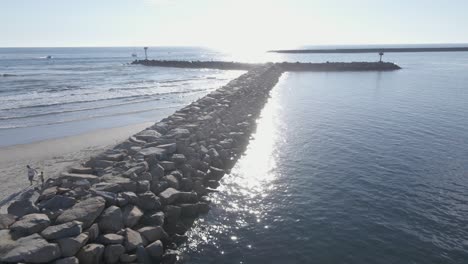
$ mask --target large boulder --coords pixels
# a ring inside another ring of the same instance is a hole
[[[15,201],[10,204],[7,210],[9,215],[10,214],[17,216],[17,217],[21,217],[28,214],[38,213],[39,212],[39,208],[35,205],[33,201],[29,199],[24,199],[16,201]]]
[[[111,245],[106,246],[104,253],[104,257],[105,263],[111,263],[109,264],[118,263],[121,256],[122,255],[125,253],[125,247],[119,244],[113,244]]]
[[[100,233],[100,232],[99,228],[98,223],[94,223],[86,230],[84,231],[88,234],[89,238],[89,242],[93,242],[96,238],[97,239]]]
[[[63,257],[70,257],[76,255],[77,252],[89,241],[89,237],[87,233],[82,233],[77,236],[73,237],[68,237],[57,240],[58,245],[59,244],[62,254]]]
[[[75,257],[69,257],[65,258],[59,259],[53,262],[53,264],[79,264],[79,260]]]
[[[47,200],[44,201],[38,204],[39,207],[53,211],[61,210],[70,208],[71,207],[76,203],[76,199],[75,198],[61,195],[54,195],[51,199]]]
[[[158,240],[150,244],[146,247],[146,252],[152,257],[157,259],[161,257],[164,253],[164,249],[163,244],[162,242]]]
[[[120,257],[120,262],[125,263],[135,263],[136,259],[137,261],[137,256],[134,254],[122,254]]]
[[[70,222],[58,225],[50,226],[45,229],[41,232],[41,236],[48,240],[56,240],[61,238],[68,237],[76,236],[80,234],[82,230],[82,223],[77,221],[74,221]]]
[[[164,212],[155,212],[157,213],[148,214],[144,215],[141,221],[143,224],[151,226],[162,226],[164,223],[165,216]]]
[[[0,230],[0,262],[15,263],[25,262],[28,263],[47,263],[59,258],[61,254],[59,246],[56,244],[48,242],[39,235],[35,234],[25,237],[20,238],[16,241],[9,235],[7,230]]]
[[[147,226],[149,227],[145,227],[138,229],[138,231],[149,243],[153,242],[157,240],[167,239],[169,237],[161,226]]]
[[[123,228],[123,221],[122,212],[120,208],[116,206],[111,206],[106,209],[105,210],[102,214],[99,221],[99,228],[101,232],[106,233],[113,233],[117,232]]]
[[[167,150],[161,148],[153,147],[148,147],[150,148],[145,148],[140,150],[137,154],[137,155],[142,156],[146,159],[149,159],[154,158],[158,160],[161,160],[165,158],[167,154]]]
[[[143,215],[143,213],[137,206],[133,205],[128,205],[124,208],[123,213],[123,221],[125,226],[130,228],[136,225],[139,221]]]
[[[148,130],[144,130],[135,135],[136,138],[148,142],[153,142],[158,140],[161,136],[161,134],[155,130],[151,130],[147,129]]]
[[[138,261],[138,263],[143,264],[151,264],[153,263],[150,257],[143,246],[141,245],[137,247],[136,253]]]
[[[80,263],[93,264],[97,264],[102,263],[102,259],[104,252],[105,249],[103,245],[97,244],[89,244],[87,245],[86,245],[82,248],[81,249],[76,256],[79,260]]]
[[[150,210],[157,209],[161,207],[161,203],[158,197],[153,193],[149,191],[141,194],[138,194],[139,200],[138,206],[144,210]]]
[[[0,214],[0,229],[6,229],[10,227],[16,220],[16,216],[9,214]]]
[[[143,245],[143,240],[139,232],[133,230],[129,228],[126,228],[125,231],[125,238],[124,245],[127,251],[131,251],[135,250],[138,246]]]
[[[27,236],[36,233],[40,232],[46,228],[50,225],[50,221],[47,215],[43,214],[29,214],[22,217],[16,222],[10,226],[10,231],[16,236]]]
[[[59,224],[69,222],[75,220],[79,221],[83,223],[83,228],[88,228],[95,221],[97,217],[101,214],[105,207],[105,199],[101,197],[92,197],[78,203],[71,208],[65,211],[56,219],[56,223]]]
[[[64,180],[73,181],[71,182],[87,181],[91,183],[91,184],[99,182],[99,177],[95,175],[89,174],[83,174],[69,173],[65,172],[61,174],[61,179]]]
[[[175,202],[178,199],[179,195],[180,192],[177,190],[173,188],[167,188],[167,189],[160,193],[159,196],[164,204],[171,204]]]
[[[121,191],[127,192],[136,192],[136,182],[133,181],[128,178],[116,175],[108,174],[109,175],[104,175],[101,177],[102,181],[104,181],[108,183],[111,183],[116,184],[120,186]]]
[[[107,234],[103,235],[98,238],[98,242],[104,245],[117,244],[122,244],[123,240],[124,242],[124,237],[120,235],[116,234]]]

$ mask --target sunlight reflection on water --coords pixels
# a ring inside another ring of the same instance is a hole
[[[245,154],[236,164],[229,175],[224,176],[218,189],[219,192],[210,195],[212,205],[209,214],[197,220],[192,229],[188,232],[189,242],[186,246],[186,251],[198,251],[207,247],[214,247],[219,254],[223,254],[221,246],[217,242],[222,238],[227,238],[233,243],[239,243],[243,239],[236,234],[236,230],[247,227],[251,223],[260,223],[269,217],[268,213],[273,205],[263,202],[267,196],[278,189],[272,182],[278,177],[276,160],[278,156],[277,141],[281,139],[278,130],[278,114],[282,111],[273,89],[272,95],[262,112],[257,124],[257,129],[250,142]],[[252,244],[245,245],[247,250],[252,249]]]

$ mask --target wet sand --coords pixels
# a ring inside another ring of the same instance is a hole
[[[39,172],[44,171],[45,178],[53,177],[57,176],[68,167],[77,163],[114,145],[119,142],[153,124],[152,122],[147,122],[134,125],[107,129],[103,129],[79,135],[48,140],[27,144],[4,147],[0,148],[0,207],[4,207],[10,201],[19,195],[31,188],[27,176],[26,165],[30,164],[34,168]]]

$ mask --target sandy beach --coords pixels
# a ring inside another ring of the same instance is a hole
[[[0,180],[2,183],[0,186],[0,206],[4,208],[6,204],[17,196],[31,188],[27,179],[26,173],[26,165],[29,164],[40,172],[43,171],[46,179],[50,177],[56,177],[68,167],[79,162],[112,146],[133,134],[138,132],[151,125],[151,121],[134,125],[107,129],[103,129],[78,135],[49,140],[42,141],[29,144],[17,145],[0,148]]]

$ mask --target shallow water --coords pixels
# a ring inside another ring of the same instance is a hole
[[[468,257],[468,138],[468,54],[395,54],[396,62],[404,67],[402,71],[382,73],[286,73],[272,92],[272,96],[259,121],[258,129],[245,155],[236,165],[231,174],[223,179],[219,193],[212,195],[213,209],[196,223],[185,251],[190,263],[466,263]]]
[[[140,49],[130,48],[0,48],[0,146],[27,143],[45,139],[74,135],[102,128],[107,128],[160,120],[183,106],[217,88],[240,75],[243,71],[227,71],[146,67],[128,64],[134,59],[130,55],[138,52],[142,56]],[[153,58],[164,59],[185,59],[196,60],[219,55],[215,52],[197,48],[153,48],[148,51]],[[47,55],[52,55],[53,59],[47,59]]]

